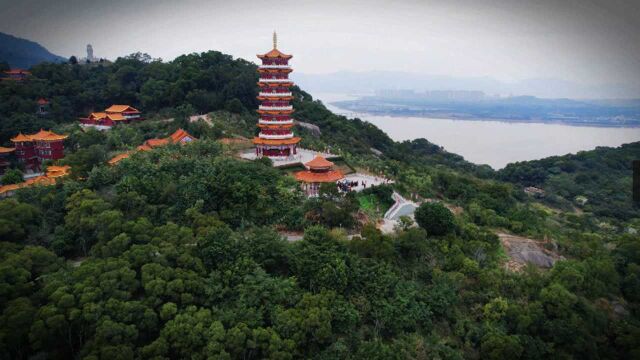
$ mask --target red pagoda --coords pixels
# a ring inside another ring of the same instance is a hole
[[[265,156],[271,158],[285,158],[297,153],[297,145],[301,139],[294,136],[292,129],[294,122],[291,116],[294,110],[290,102],[293,98],[290,88],[294,84],[287,76],[293,71],[287,62],[293,57],[277,50],[277,39],[275,31],[273,37],[273,49],[266,54],[258,55],[262,62],[258,69],[259,75],[258,85],[260,89],[258,98],[261,102],[258,111],[260,116],[258,124],[260,131],[257,137],[252,140],[256,148],[256,157]]]
[[[56,134],[52,132],[41,129],[38,133],[31,135],[25,135],[21,133],[10,140],[15,144],[15,153],[18,160],[25,165],[25,168],[35,170],[39,169],[43,160],[56,160],[64,157],[64,140],[69,136]]]

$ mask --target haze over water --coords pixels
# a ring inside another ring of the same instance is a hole
[[[618,128],[590,127],[535,123],[514,123],[498,121],[479,121],[425,118],[421,117],[381,116],[360,113],[356,116],[375,125],[385,132],[395,141],[400,141],[424,138],[433,143],[444,147],[447,151],[461,155],[467,160],[477,164],[487,164],[497,170],[512,162],[530,160],[594,149],[599,146],[610,146],[614,147],[631,142],[640,141],[640,128]],[[315,94],[335,113],[349,115],[348,110],[344,110],[329,104],[329,102],[350,99],[354,97],[337,94]]]

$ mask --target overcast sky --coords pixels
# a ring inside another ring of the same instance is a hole
[[[102,1],[80,0],[0,0],[0,31],[39,42],[55,54],[84,56],[87,42],[93,45],[95,55],[112,59],[138,50],[169,61],[180,54],[214,49],[256,62],[255,54],[270,50],[272,30],[277,30],[280,50],[294,55],[293,64],[297,72],[324,73],[342,70],[396,70],[438,75],[467,76],[488,76],[505,81],[533,78],[555,78],[591,84],[612,83],[640,84],[640,1],[600,0],[577,0],[509,1],[505,0],[385,1],[326,0],[322,1],[256,0],[122,0]]]

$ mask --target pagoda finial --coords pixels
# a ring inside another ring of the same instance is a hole
[[[277,35],[275,31],[273,33],[273,48],[276,49],[277,47]]]

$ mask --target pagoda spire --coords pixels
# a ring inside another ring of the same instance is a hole
[[[273,49],[276,49],[277,47],[277,35],[274,29],[273,36]]]

